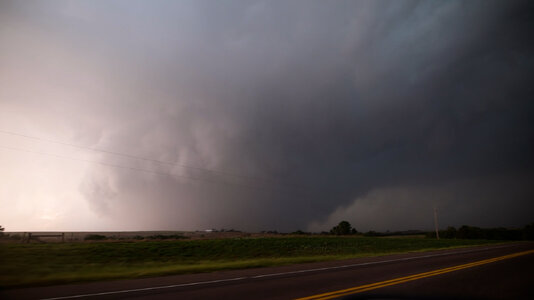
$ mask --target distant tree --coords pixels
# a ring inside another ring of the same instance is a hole
[[[5,228],[0,225],[0,235],[1,237],[4,233]]]
[[[106,238],[106,236],[102,235],[94,234],[90,234],[86,236],[85,236],[84,240],[105,240]]]
[[[455,239],[457,234],[457,231],[455,227],[449,226],[444,232],[440,232],[440,236],[442,236],[444,238],[451,239]]]
[[[470,226],[464,225],[460,227],[457,232],[457,238],[462,239],[470,239],[474,238],[473,235],[473,231]]]
[[[534,223],[527,225],[521,229],[517,228],[505,228],[501,227],[495,228],[481,228],[473,226],[464,225],[457,229],[453,227],[449,227],[445,230],[439,231],[440,237],[446,238],[469,239],[503,240],[534,240]],[[435,232],[428,232],[426,235],[427,238],[435,238],[436,236]],[[365,234],[369,236],[369,233]]]
[[[378,232],[371,230],[364,234],[366,236],[379,236],[382,235]]]
[[[523,239],[526,240],[534,240],[534,223],[533,223],[526,225],[523,229]]]
[[[341,221],[338,225],[333,227],[330,231],[331,234],[338,235],[347,235],[351,234],[352,229],[353,229],[351,225],[348,221]],[[357,232],[355,229],[353,230],[356,232]]]
[[[484,238],[483,232],[481,228],[472,226],[463,225],[458,229],[457,234],[457,238],[462,239],[480,239]]]

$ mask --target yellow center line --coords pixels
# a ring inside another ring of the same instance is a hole
[[[515,257],[534,253],[534,250],[529,250],[527,251],[519,252],[502,256],[469,263],[446,268],[431,271],[412,275],[393,279],[369,284],[359,286],[341,290],[295,299],[298,300],[315,300],[320,299],[322,300],[336,298],[352,294],[363,292],[388,286],[394,285],[419,279],[438,275],[459,270],[473,267]]]

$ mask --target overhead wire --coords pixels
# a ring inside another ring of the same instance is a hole
[[[282,181],[268,178],[243,175],[224,171],[199,167],[178,163],[160,160],[156,159],[133,155],[125,153],[98,148],[79,145],[77,144],[61,141],[42,138],[34,136],[0,129],[0,133],[5,134],[51,143],[67,146],[79,149],[97,152],[134,159],[160,164],[175,166],[198,171],[207,172],[220,175],[244,179],[257,182],[258,183],[266,183],[272,185],[278,185],[297,190],[305,189],[305,187],[283,182]]]
[[[215,184],[239,187],[258,190],[271,191],[276,190],[274,189],[265,187],[265,186],[252,185],[240,183],[234,183],[212,180],[205,178],[194,177],[185,175],[176,174],[161,172],[134,167],[112,164],[104,162],[90,160],[70,157],[56,154],[30,150],[14,147],[0,145],[0,148],[8,149],[9,150],[23,152],[42,155],[50,156],[58,158],[71,160],[102,165],[104,166],[148,173],[176,178],[180,178],[211,183]],[[277,189],[278,192],[282,192],[289,195],[294,195],[286,192],[288,190]]]

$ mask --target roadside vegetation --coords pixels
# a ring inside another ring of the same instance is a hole
[[[534,222],[521,228],[512,229],[506,228],[482,228],[464,225],[457,229],[454,227],[449,227],[445,230],[440,230],[438,235],[442,238],[451,239],[476,239],[499,240],[534,240]],[[436,238],[436,232],[430,232],[426,234],[428,238]]]
[[[395,239],[357,236],[311,236],[290,235],[281,237],[239,238],[195,240],[180,240],[174,239],[164,240],[120,241],[101,241],[97,238],[89,242],[67,243],[0,243],[0,287],[8,287],[28,285],[38,285],[84,281],[142,277],[160,275],[215,271],[216,270],[261,267],[288,264],[380,255],[395,253],[486,244],[493,241],[479,240],[404,238]]]

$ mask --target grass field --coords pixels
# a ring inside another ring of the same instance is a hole
[[[258,267],[379,255],[394,253],[476,245],[491,243],[496,241],[470,240],[436,240],[420,238],[398,238],[394,239],[382,238],[348,237],[293,237],[190,240],[128,242],[51,243],[39,244],[6,243],[0,245],[0,287],[10,287],[28,285],[40,285],[84,281],[142,277],[159,275],[214,271],[219,270]]]

